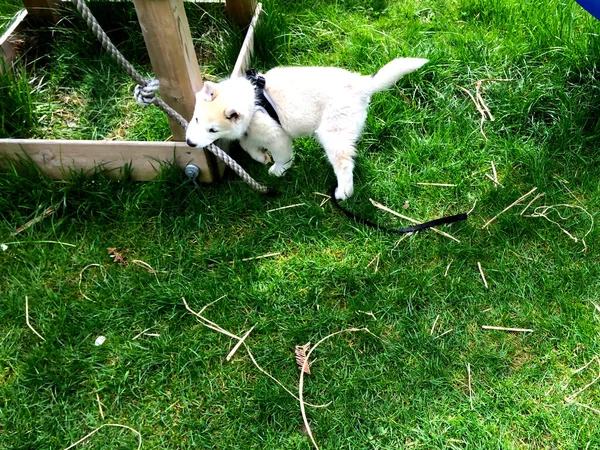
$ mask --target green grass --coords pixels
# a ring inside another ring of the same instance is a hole
[[[6,31],[12,22],[15,16],[23,7],[23,3],[19,0],[0,0],[0,36]]]
[[[122,423],[141,431],[146,449],[218,448],[223,449],[310,449],[296,401],[257,370],[241,349],[230,363],[224,361],[233,341],[199,324],[183,307],[182,296],[196,309],[226,294],[204,314],[237,335],[256,325],[248,340],[259,363],[294,391],[299,374],[294,361],[293,347],[345,328],[366,326],[381,339],[360,333],[338,336],[318,348],[305,389],[307,402],[333,402],[329,408],[306,411],[321,449],[586,449],[600,448],[600,415],[564,400],[597,377],[598,363],[574,375],[600,348],[600,256],[597,224],[586,238],[587,252],[551,222],[518,215],[527,201],[504,214],[484,231],[483,224],[534,186],[546,194],[539,204],[566,203],[584,207],[597,221],[600,204],[600,95],[598,22],[572,2],[485,0],[374,1],[265,2],[267,14],[257,34],[255,66],[263,69],[278,64],[332,64],[371,74],[393,56],[428,57],[431,64],[398,82],[397,88],[374,96],[356,164],[356,192],[348,207],[389,226],[406,225],[371,207],[369,197],[421,220],[467,211],[478,201],[469,221],[442,228],[461,240],[460,244],[428,231],[404,239],[352,223],[314,192],[328,192],[335,176],[314,139],[298,140],[296,165],[281,179],[268,178],[265,168],[239,152],[234,155],[255,177],[280,191],[278,198],[263,198],[230,173],[219,183],[194,190],[177,169],[168,169],[154,182],[111,181],[99,176],[62,182],[49,181],[26,164],[24,174],[5,169],[0,176],[0,242],[19,242],[0,252],[0,449],[63,449],[103,423]],[[130,83],[97,47],[74,16],[54,31],[54,39],[27,54],[13,84],[3,81],[3,88],[15,93],[28,80],[35,117],[21,132],[37,137],[164,139],[170,131],[160,113],[140,109],[129,99]],[[148,66],[132,15],[118,14],[124,22],[112,31],[122,51],[143,67]],[[209,72],[225,76],[231,64],[230,49],[212,28],[209,40],[196,30],[197,47],[215,56]],[[487,142],[479,132],[479,113],[458,85],[474,90],[473,82],[484,77],[512,80],[485,84],[483,94],[496,120],[484,124]],[[135,434],[106,428],[91,438],[87,448],[137,448]],[[154,275],[135,265],[118,266],[109,258],[106,248],[115,247],[131,260],[139,258],[161,272]],[[560,224],[580,239],[591,224],[587,215],[575,211]],[[576,401],[600,410],[600,382],[582,392]],[[15,237],[10,233],[51,206],[57,211]],[[481,325],[532,328],[531,334],[483,331]],[[492,160],[504,188],[495,188],[485,176]],[[25,324],[25,297],[28,296],[31,323],[46,339],[42,342]],[[417,182],[455,183],[455,188],[417,186]],[[483,266],[490,289],[483,286],[476,262]],[[242,260],[277,251],[279,256],[251,261]],[[146,328],[161,336],[133,337]],[[99,334],[108,337],[103,347],[93,346]],[[470,404],[467,365],[471,367],[472,409]],[[298,203],[301,207],[271,212],[267,210]],[[100,415],[96,395],[102,400],[104,419]],[[190,13],[210,20],[192,6]]]

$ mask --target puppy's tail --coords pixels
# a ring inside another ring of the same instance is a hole
[[[399,79],[404,75],[412,72],[418,69],[428,62],[428,59],[416,58],[398,58],[390,62],[383,67],[376,73],[370,76],[364,77],[366,85],[365,89],[367,94],[371,95],[376,92],[384,90],[390,87]]]

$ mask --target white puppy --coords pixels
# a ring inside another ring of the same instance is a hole
[[[280,124],[256,103],[257,87],[248,79],[243,77],[228,79],[219,83],[205,82],[202,90],[196,94],[196,103],[194,115],[187,129],[187,143],[192,146],[204,147],[218,139],[239,140],[242,148],[256,160],[266,164],[269,160],[265,150],[271,153],[274,163],[268,172],[279,177],[291,166],[293,159],[292,139],[315,134],[324,148],[336,174],[338,184],[335,193],[336,199],[343,200],[352,195],[355,146],[365,123],[369,101],[374,93],[390,87],[402,76],[416,70],[425,64],[428,60],[417,58],[399,58],[390,62],[373,75],[366,76],[333,67],[285,67],[275,68],[264,74],[265,84],[264,90],[276,110]]]

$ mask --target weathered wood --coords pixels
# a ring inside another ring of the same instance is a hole
[[[262,3],[258,3],[248,29],[233,70],[231,76],[236,77],[242,76],[249,67],[254,48],[254,34],[256,25],[262,11]]]
[[[42,22],[46,22],[57,23],[60,18],[58,11],[61,5],[61,0],[22,0],[32,20]]]
[[[163,100],[187,120],[192,117],[195,103],[195,93],[201,90],[203,84],[185,11],[183,0],[133,0],[155,76],[160,82],[160,93]],[[172,133],[175,140],[180,141],[185,140],[185,132],[176,122],[170,121]]]
[[[200,170],[199,181],[204,182],[214,181],[203,151],[188,146],[181,142],[102,141],[4,139],[0,139],[0,166],[8,167],[14,161],[19,159],[30,160],[53,179],[67,179],[73,171],[91,174],[98,170],[118,179],[123,176],[125,166],[130,165],[132,179],[139,181],[147,181],[156,178],[162,162],[170,162],[182,167],[188,164],[196,164]]]
[[[226,9],[227,13],[230,17],[239,27],[244,28],[250,23],[256,8],[256,0],[226,0]]]

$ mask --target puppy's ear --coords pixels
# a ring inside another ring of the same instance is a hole
[[[224,114],[225,118],[233,122],[237,122],[240,118],[240,114],[239,113],[235,108],[230,107],[224,110]]]
[[[204,101],[209,102],[213,101],[217,94],[217,85],[209,81],[205,81],[203,87],[203,89],[199,92],[197,94],[198,99],[200,99]]]

